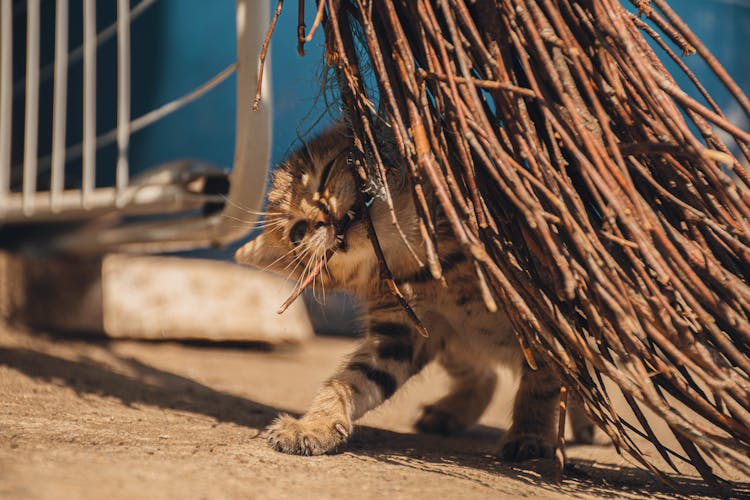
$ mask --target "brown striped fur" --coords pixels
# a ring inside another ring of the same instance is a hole
[[[272,179],[263,233],[236,252],[238,262],[269,269],[299,281],[330,249],[337,248],[314,284],[315,293],[334,288],[353,292],[367,304],[365,340],[320,390],[307,413],[298,419],[282,414],[267,430],[268,441],[277,451],[314,456],[334,449],[349,438],[355,420],[390,397],[405,382],[431,360],[439,361],[454,380],[449,395],[426,407],[416,425],[419,430],[446,434],[463,430],[475,423],[489,404],[496,384],[496,364],[508,365],[521,372],[521,381],[513,409],[513,423],[501,445],[500,456],[511,461],[553,456],[559,383],[553,371],[547,369],[531,370],[525,367],[512,327],[504,313],[488,313],[481,298],[470,260],[464,257],[444,220],[438,220],[438,249],[442,258],[445,283],[435,280],[414,259],[392,221],[386,203],[376,197],[368,209],[388,263],[401,289],[429,332],[429,339],[419,335],[379,278],[377,259],[367,238],[364,223],[355,215],[358,193],[350,157],[351,140],[345,127],[336,126],[304,145],[279,166]],[[425,257],[411,195],[395,177],[388,180],[401,228],[423,262]]]

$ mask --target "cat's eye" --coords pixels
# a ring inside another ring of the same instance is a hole
[[[292,243],[296,246],[302,241],[306,234],[308,229],[308,223],[303,220],[297,222],[293,225],[289,234],[289,238]]]

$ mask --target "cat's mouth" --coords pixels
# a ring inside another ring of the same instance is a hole
[[[332,224],[334,231],[335,245],[333,250],[336,251],[346,252],[348,249],[347,235],[352,226],[362,220],[363,216],[362,210],[355,207],[351,207],[340,221],[336,221]]]

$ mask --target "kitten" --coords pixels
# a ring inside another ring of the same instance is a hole
[[[351,291],[366,303],[366,338],[340,369],[323,385],[306,414],[298,419],[285,414],[278,417],[266,433],[270,446],[281,452],[306,455],[324,454],[345,442],[353,431],[353,421],[384,401],[431,360],[438,360],[452,378],[451,393],[424,409],[416,425],[420,431],[450,434],[474,425],[489,404],[497,382],[495,365],[501,363],[522,372],[513,408],[513,423],[501,442],[500,457],[512,461],[554,456],[560,383],[553,370],[542,367],[535,371],[527,367],[512,327],[505,313],[488,313],[480,295],[471,261],[462,253],[445,219],[436,220],[443,273],[447,287],[418,265],[392,222],[387,203],[374,196],[368,210],[385,256],[396,282],[430,334],[426,339],[418,333],[404,311],[379,278],[379,266],[361,218],[358,188],[350,158],[352,143],[348,130],[339,124],[296,150],[274,173],[268,196],[267,221],[262,234],[236,251],[236,261],[300,279],[320,260],[335,248],[315,285]],[[411,193],[398,181],[394,171],[389,181],[394,206],[403,232],[423,261],[425,257]]]

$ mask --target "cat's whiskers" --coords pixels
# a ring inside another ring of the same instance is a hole
[[[328,266],[329,256],[329,252],[323,248],[322,253],[323,268],[330,279],[332,276],[330,270]],[[322,276],[319,277],[320,281],[322,290],[322,305],[325,305],[326,292],[325,287],[325,281]],[[313,285],[314,287],[315,278],[319,278],[316,276],[313,281]]]
[[[317,294],[316,286],[316,282],[319,276],[318,274],[313,276],[312,285],[313,298],[319,303],[321,303],[321,301]],[[311,264],[317,263],[319,259],[319,247],[314,250],[312,261],[311,259]]]
[[[287,280],[291,280],[294,274],[303,262],[303,258],[307,255],[304,253],[300,253],[293,258],[282,270],[287,270],[293,264],[295,265],[291,270],[287,276]]]
[[[252,221],[246,220],[226,214],[222,213],[221,216],[230,220],[235,221],[244,225],[249,225],[253,226],[253,229],[265,230],[266,228],[274,229],[286,222],[280,215],[274,219],[265,219],[262,223],[257,223],[257,221]]]
[[[328,256],[328,252],[325,252],[323,257],[324,261],[324,268],[329,278],[332,277],[330,270],[328,266],[329,257]]]
[[[320,280],[322,292],[322,304],[325,305],[326,301],[326,296],[325,281],[322,276],[317,276]],[[328,261],[328,252],[324,250],[321,258],[323,261],[323,265],[330,278],[330,273],[327,267]]]
[[[284,219],[280,219],[276,220],[272,220],[264,221],[256,225],[256,229],[266,229],[275,230],[281,227],[288,222]]]
[[[288,220],[288,216],[283,214],[275,215],[269,214],[267,215],[262,215],[261,220],[257,221],[257,225],[280,224],[285,224]]]
[[[328,237],[327,233],[323,232],[316,232],[310,239],[309,243],[313,250],[307,272],[318,267],[322,260],[323,266],[327,268],[327,255],[329,252],[326,244]],[[316,271],[311,284],[313,293],[313,297],[319,304],[325,304],[325,281]],[[318,280],[320,280],[321,295],[319,296],[316,286]]]
[[[294,288],[295,292],[299,289],[301,285],[305,280],[309,271],[311,264],[313,260],[312,255],[311,257],[307,262],[300,275],[296,283]]]
[[[239,227],[246,228],[248,224],[247,222],[235,222],[233,221],[229,223],[233,226],[230,227]]]
[[[320,259],[319,254],[320,250],[324,248],[320,243],[320,237],[314,235],[305,240],[304,252],[306,256],[309,255],[309,257],[301,275],[297,283],[297,288],[307,279],[311,272],[316,266]],[[316,274],[313,278],[311,285],[314,299],[319,302],[315,287],[315,283],[317,276]]]
[[[228,198],[226,195],[220,195],[225,202],[242,211],[252,215],[259,216],[278,215],[276,216],[286,215],[282,212],[256,211],[241,205]]]
[[[226,214],[222,213],[221,216],[230,220],[231,220],[235,221],[244,225],[251,225],[251,226],[255,225],[255,221],[251,221],[245,220]]]
[[[306,279],[311,270],[314,265],[315,259],[315,255],[316,254],[312,253],[309,260],[304,273]],[[315,287],[315,278],[314,276],[311,285],[313,298],[317,301],[317,297]]]
[[[298,264],[292,269],[292,273],[295,271],[304,256],[304,253],[297,253],[287,264],[282,270],[283,271],[287,270],[291,266],[294,264]],[[293,249],[289,252],[296,252],[297,250],[298,249]],[[291,273],[287,278],[288,280],[291,276]],[[288,255],[289,253],[285,254]]]
[[[292,264],[295,264],[294,268],[290,271],[286,279],[291,279],[294,273],[299,267],[306,256],[310,249],[310,241],[303,241],[300,247],[293,248],[291,252],[300,251],[291,262],[285,266],[284,270],[288,269]],[[297,281],[297,285],[298,287],[305,275],[304,268],[301,276]]]
[[[263,267],[263,271],[266,271],[277,264],[280,261],[284,259],[297,250],[296,248],[293,248],[287,252],[279,257],[271,263],[264,268]],[[287,265],[284,269],[288,268],[292,263],[300,257],[298,256],[288,264]]]

